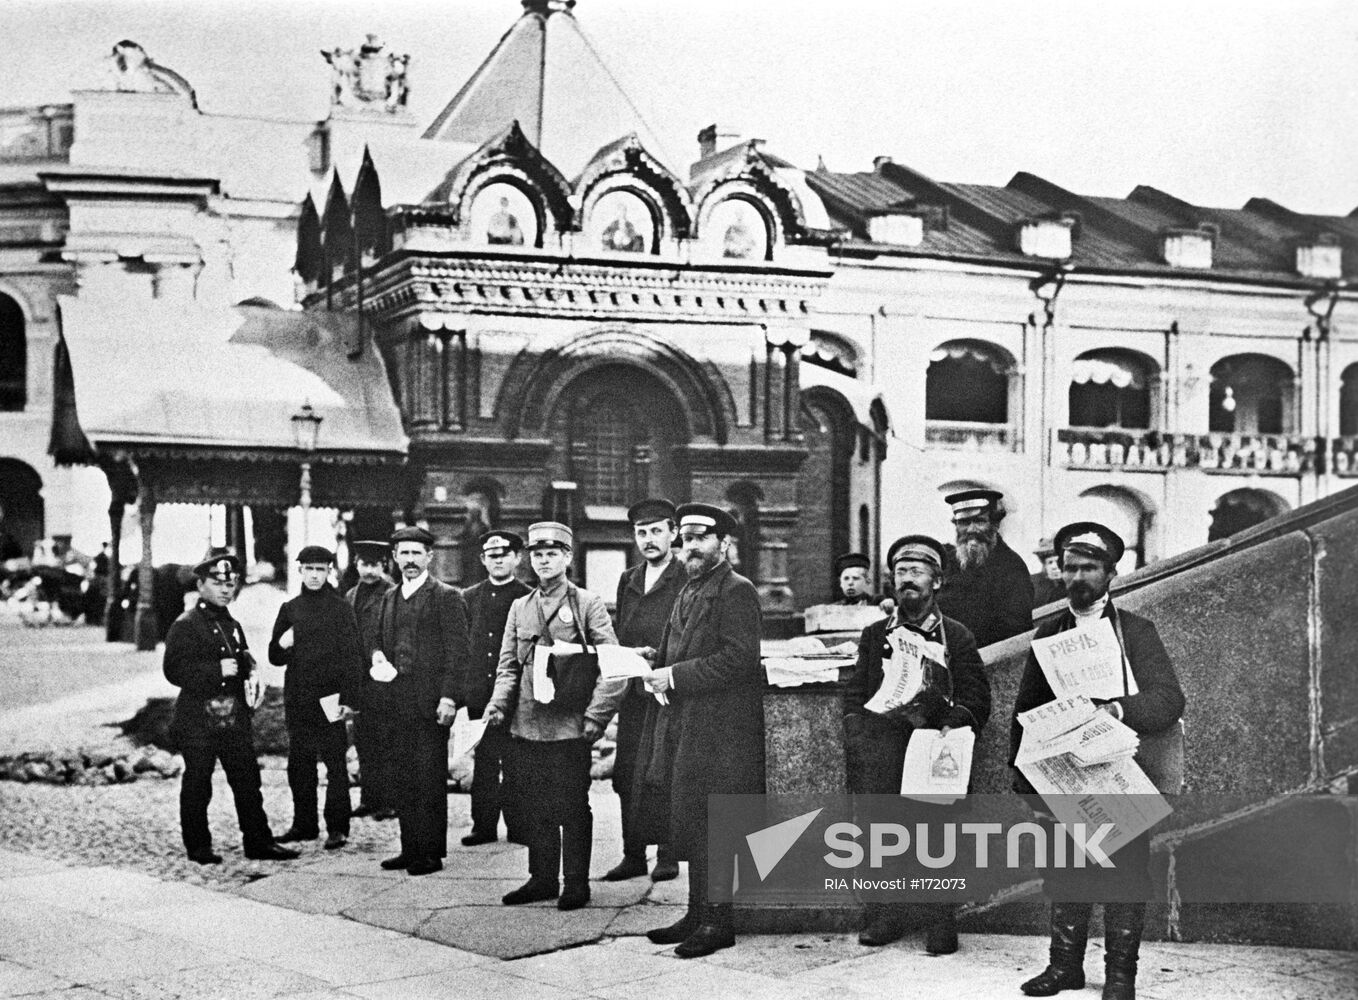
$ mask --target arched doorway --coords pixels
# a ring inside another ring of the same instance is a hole
[[[1259,489],[1243,488],[1228,492],[1217,500],[1211,511],[1211,524],[1208,537],[1209,542],[1228,537],[1286,512],[1289,508],[1287,503],[1275,494]]]
[[[1069,521],[1090,520],[1103,524],[1118,534],[1126,547],[1123,558],[1118,565],[1119,573],[1126,573],[1145,565],[1151,559],[1154,516],[1149,499],[1133,490],[1114,486],[1097,486],[1084,491],[1069,514]]]
[[[1289,434],[1295,432],[1295,378],[1292,368],[1276,358],[1259,354],[1241,354],[1224,358],[1212,366],[1209,400],[1209,429],[1214,432],[1245,434]]]
[[[28,465],[16,459],[4,458],[0,460],[0,551],[0,561],[31,556],[36,542],[45,537],[44,501],[41,494],[42,480],[38,473]]]
[[[27,401],[27,346],[24,314],[18,303],[8,295],[0,294],[0,411],[24,411]]]
[[[554,445],[549,470],[552,486],[544,503],[544,516],[569,519],[575,532],[574,579],[611,602],[615,594],[617,578],[635,558],[626,508],[647,496],[664,496],[679,504],[689,496],[688,479],[675,460],[675,448],[688,442],[687,422],[677,400],[659,379],[639,366],[603,363],[577,376],[559,397],[548,424]]]
[[[832,392],[808,390],[803,396],[801,422],[807,454],[797,478],[798,527],[795,534],[796,542],[789,550],[790,584],[800,606],[825,603],[837,598],[834,559],[852,549],[851,529],[853,520],[850,492],[850,472],[857,445],[857,423],[849,404]]]

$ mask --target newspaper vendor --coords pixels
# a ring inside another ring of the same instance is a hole
[[[893,616],[868,626],[861,635],[857,660],[845,681],[845,733],[851,793],[893,796],[900,791],[906,750],[914,726],[903,719],[870,711],[887,674],[883,661],[898,647],[888,637],[899,628],[937,649],[952,676],[953,705],[926,723],[946,730],[969,725],[978,732],[990,715],[990,690],[974,636],[964,625],[940,613],[935,602],[948,552],[940,542],[925,535],[909,535],[896,540],[889,549],[887,562],[898,605]],[[865,925],[859,939],[862,944],[878,947],[899,939],[904,933],[904,906],[890,903],[871,903],[866,907]],[[941,903],[939,918],[927,929],[925,947],[930,954],[948,954],[958,950],[954,908]]]
[[[1037,630],[1034,643],[1102,616],[1112,623],[1132,678],[1127,687],[1137,693],[1096,700],[1100,707],[1143,736],[1169,731],[1180,719],[1185,702],[1175,672],[1153,622],[1113,606],[1108,589],[1125,546],[1121,539],[1104,525],[1081,521],[1062,528],[1054,538],[1060,556],[1068,606],[1063,613]],[[1047,996],[1084,986],[1083,959],[1093,900],[1105,902],[1105,1000],[1129,1000],[1135,996],[1135,975],[1150,883],[1149,872],[1150,835],[1148,831],[1130,841],[1115,854],[1116,868],[1051,868],[1044,879],[1044,892],[1052,900],[1049,966],[1020,987],[1028,996]],[[1030,652],[1017,693],[1011,732],[1011,764],[1017,754],[1023,731],[1017,715],[1052,701],[1056,697],[1035,655]],[[1015,770],[1015,790],[1032,794],[1032,785]]]

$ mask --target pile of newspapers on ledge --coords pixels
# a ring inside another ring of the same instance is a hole
[[[790,687],[838,681],[841,669],[854,665],[856,659],[858,638],[864,628],[886,616],[878,606],[845,606],[828,604],[809,606],[804,613],[804,625],[807,635],[785,640],[765,640],[761,645],[761,653],[768,683],[775,687]]]
[[[1138,693],[1111,621],[1099,619],[1033,642],[1033,651],[1056,699],[1018,715],[1023,732],[1015,764],[1059,821],[1071,827],[1080,822],[1092,828],[1111,820],[1116,831],[1103,842],[1108,854],[1171,814],[1170,807],[1135,760],[1140,740],[1133,730],[1095,705],[1094,699],[1109,700]]]

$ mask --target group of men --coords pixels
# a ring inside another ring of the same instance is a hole
[[[171,627],[164,672],[183,689],[175,719],[187,760],[181,806],[185,847],[195,862],[215,862],[205,819],[214,760],[221,759],[235,795],[247,856],[294,857],[276,842],[316,838],[316,761],[328,767],[326,848],[343,846],[350,820],[343,726],[355,711],[366,805],[378,816],[393,808],[400,820],[400,852],[380,865],[421,875],[441,869],[447,834],[446,784],[449,728],[459,705],[487,724],[475,758],[467,848],[496,841],[502,814],[510,840],[529,846],[529,881],[503,898],[506,906],[553,899],[562,911],[587,905],[593,828],[589,800],[591,749],[615,714],[618,721],[613,781],[622,813],[622,859],[602,878],[620,880],[648,875],[648,845],[659,845],[651,879],[674,878],[681,860],[689,864],[689,905],[682,920],[647,934],[687,958],[734,944],[731,903],[711,900],[708,887],[732,884],[734,851],[708,856],[709,795],[762,793],[765,774],[760,602],[753,584],[735,572],[727,558],[738,524],[719,506],[648,499],[628,510],[641,560],[619,580],[613,618],[601,598],[567,580],[574,539],[568,525],[539,521],[526,534],[493,529],[479,539],[486,579],[462,592],[429,576],[434,537],[421,527],[402,527],[390,539],[400,583],[383,578],[386,547],[374,542],[354,546],[361,582],[342,599],[325,581],[333,556],[316,546],[301,553],[303,591],[281,608],[270,644],[270,660],[287,666],[285,702],[293,751],[288,770],[294,805],[292,829],[275,841],[264,818],[247,710],[222,726],[204,706],[223,695],[249,700],[252,665],[242,633],[225,609],[240,566],[230,552],[214,552],[198,568],[200,603]],[[939,654],[952,677],[952,696],[933,727],[981,729],[991,714],[991,696],[979,649],[1033,628],[1034,584],[1023,561],[999,536],[1003,497],[992,490],[968,490],[948,497],[956,536],[953,547],[922,534],[904,535],[887,550],[888,596],[873,596],[867,558],[854,555],[838,563],[844,603],[879,604],[884,616],[862,632],[855,666],[845,676],[845,740],[852,792],[883,794],[898,792],[912,724],[870,712],[866,704],[883,680],[890,631],[904,628]],[[1103,525],[1084,522],[1062,528],[1052,543],[1068,608],[1038,632],[1047,636],[1101,615],[1113,619],[1131,676],[1126,695],[1099,704],[1139,733],[1159,733],[1176,724],[1185,702],[1153,623],[1112,606],[1107,594],[1124,542]],[[1102,872],[1047,881],[1053,899],[1051,963],[1022,990],[1037,997],[1080,986],[1090,899],[1100,898]],[[1132,997],[1144,902],[1107,905],[1107,999]],[[633,680],[605,678],[587,658],[551,656],[545,677],[534,666],[542,645],[631,646],[650,666]],[[878,904],[867,909],[862,944],[885,945],[905,933],[901,907]],[[953,910],[941,906],[925,937],[928,952],[945,955],[959,947]],[[1012,717],[1054,697],[1030,654]],[[1131,863],[1114,874],[1147,891],[1145,836],[1128,847]],[[522,552],[529,553],[533,587],[517,578]],[[1102,898],[1127,899],[1123,883]]]

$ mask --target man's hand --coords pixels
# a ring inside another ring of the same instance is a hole
[[[289,628],[282,633],[278,640],[279,647],[284,650],[290,650],[294,644],[293,628]]]
[[[583,736],[592,744],[596,743],[604,734],[605,728],[593,719],[586,718],[583,723]]]
[[[635,652],[645,660],[652,663],[658,658],[658,650],[650,646],[643,646],[635,648]]]
[[[879,603],[879,607],[882,612],[889,616],[893,615],[896,609],[896,601],[890,597],[885,597]]]
[[[650,672],[644,679],[647,690],[653,693],[662,694],[672,689],[673,685],[671,668],[665,667]]]
[[[499,726],[505,723],[505,717],[498,707],[492,705],[485,709],[482,717],[488,726]]]
[[[436,712],[436,721],[441,726],[448,726],[452,725],[456,714],[456,706],[453,700],[448,698],[441,698],[438,704]]]

